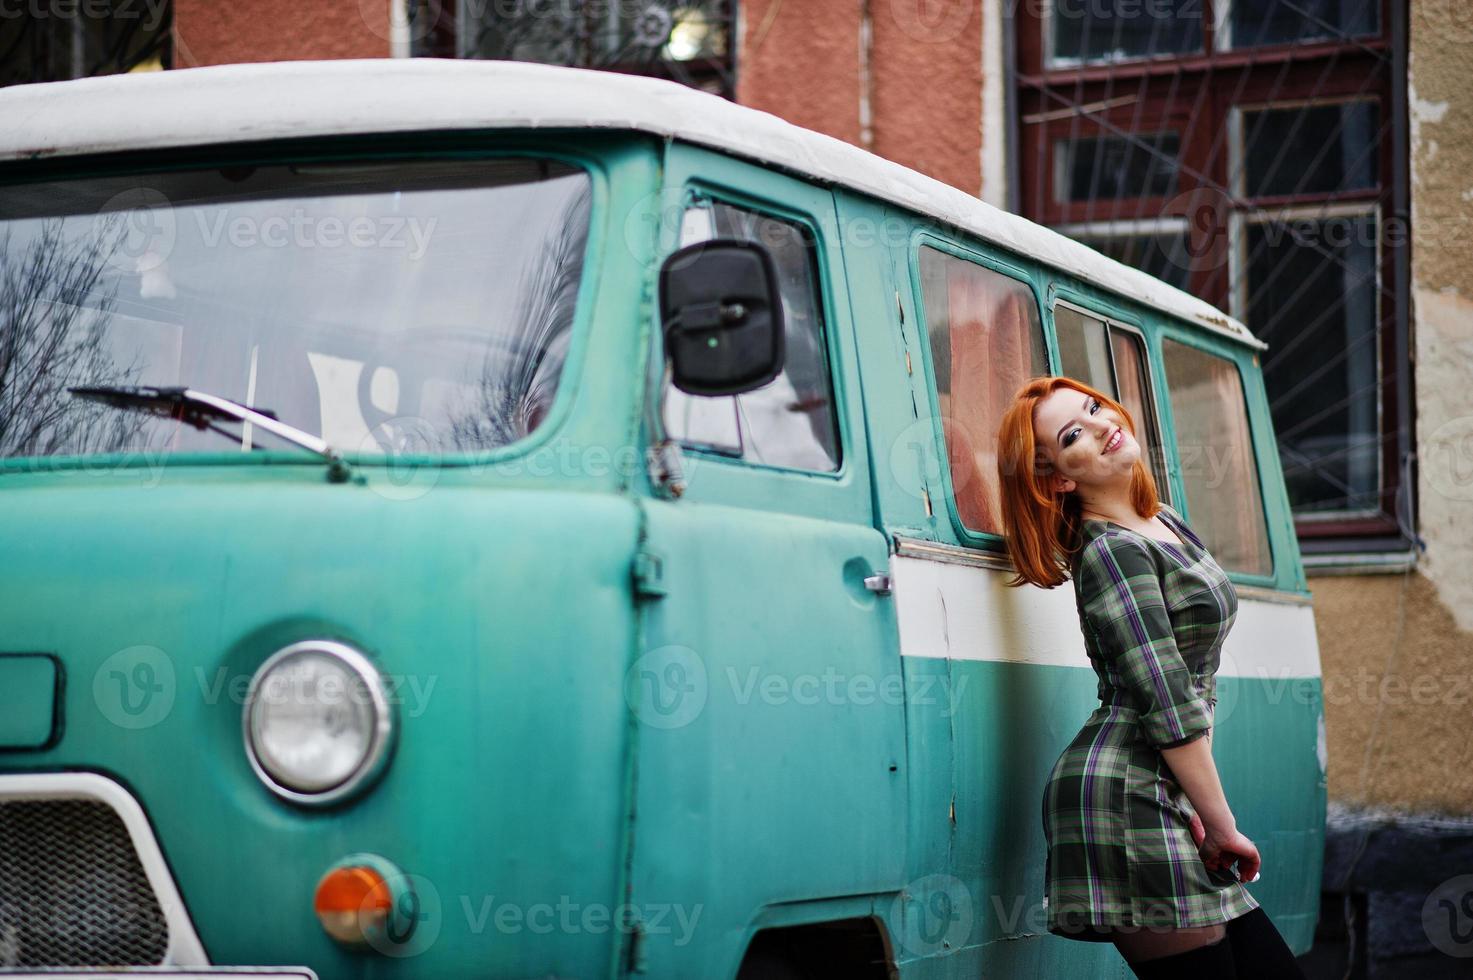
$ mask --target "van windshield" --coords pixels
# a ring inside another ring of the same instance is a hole
[[[553,403],[568,347],[588,232],[591,182],[585,172],[557,161],[506,157],[455,161],[375,161],[223,167],[0,186],[0,457],[290,449],[248,428],[236,446],[210,431],[74,396],[67,389],[82,386],[185,386],[254,407],[351,455],[478,451],[506,445],[534,431]]]

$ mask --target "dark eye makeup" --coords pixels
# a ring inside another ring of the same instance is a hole
[[[1063,447],[1068,448],[1075,439],[1075,434],[1079,431],[1077,427],[1064,434]],[[1096,399],[1092,399],[1090,405],[1090,413],[1094,414],[1095,410],[1101,407],[1101,403]]]

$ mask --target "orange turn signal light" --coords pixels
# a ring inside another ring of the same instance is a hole
[[[315,911],[323,928],[332,939],[349,946],[364,946],[370,943],[370,935],[381,935],[394,905],[389,886],[382,875],[372,868],[360,865],[343,865],[329,870],[318,883],[314,900]]]

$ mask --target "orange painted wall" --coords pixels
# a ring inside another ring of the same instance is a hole
[[[861,3],[857,0],[827,0],[818,3],[777,0],[744,0],[740,4],[741,34],[736,66],[737,102],[773,113],[793,123],[860,145],[860,37]]]
[[[737,66],[737,101],[863,147],[860,107],[867,88],[870,102],[871,137],[868,149],[972,193],[981,192],[982,5],[968,0],[828,0],[819,4],[776,0],[744,0],[740,8],[742,27]],[[867,7],[871,23],[869,50],[863,51],[861,25]],[[864,77],[866,56],[869,78]]]
[[[982,4],[969,0],[874,0],[871,65],[874,121],[874,152],[975,195],[981,193],[982,103]]]
[[[175,67],[284,60],[389,57],[389,0],[249,0],[233,4],[219,0],[174,0],[175,34]]]

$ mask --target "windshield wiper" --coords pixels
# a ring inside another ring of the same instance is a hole
[[[243,437],[213,424],[215,420],[248,423],[323,457],[329,462],[329,478],[334,482],[344,482],[352,473],[338,451],[317,436],[280,421],[272,411],[251,408],[229,399],[185,387],[123,386],[79,386],[66,389],[75,396],[101,402],[120,409],[141,411],[181,421],[203,430],[207,428],[244,443]]]

